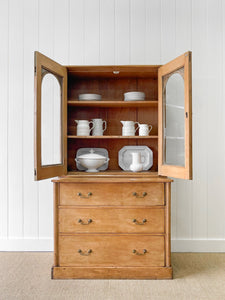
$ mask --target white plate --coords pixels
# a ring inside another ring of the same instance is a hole
[[[145,146],[123,146],[125,147],[121,148],[118,154],[119,166],[125,171],[130,171],[130,166],[132,162],[132,157],[131,153],[134,152],[141,152],[141,161],[143,164],[143,170],[148,170],[152,167],[153,163],[153,153],[151,149],[149,147]]]
[[[90,101],[94,100],[92,101],[97,101],[101,100],[101,95],[97,94],[79,94],[78,99],[81,101]]]
[[[105,156],[107,159],[108,157],[108,153],[107,149],[103,148],[80,148],[77,150],[76,157],[77,158],[79,158],[77,157],[85,154],[89,154],[91,149],[93,149],[95,154],[97,154]],[[76,162],[77,169],[81,171],[84,171],[88,169],[84,167],[78,162]],[[98,170],[104,171],[105,170],[108,168],[108,160],[106,163],[97,169]]]
[[[135,92],[130,92],[124,93],[124,100],[127,101],[141,101],[145,100],[145,93],[143,92],[139,92],[133,91]]]

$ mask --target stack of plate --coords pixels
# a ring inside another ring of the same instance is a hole
[[[97,101],[101,100],[101,95],[97,94],[79,94],[78,99],[82,101]]]
[[[145,93],[143,92],[139,92],[133,91],[135,92],[130,92],[124,93],[124,100],[127,101],[141,101],[145,100]]]

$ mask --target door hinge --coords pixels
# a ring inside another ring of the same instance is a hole
[[[187,119],[188,117],[188,112],[185,113],[186,117]]]
[[[38,175],[37,174],[36,169],[34,169],[34,176]]]
[[[34,66],[34,73],[36,76],[36,66]]]

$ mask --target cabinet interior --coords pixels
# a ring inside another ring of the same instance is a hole
[[[122,171],[118,164],[118,153],[121,148],[127,145],[147,145],[153,152],[153,165],[149,172],[154,172],[158,170],[158,70],[159,66],[128,66],[112,67],[108,66],[96,67],[67,67],[68,73],[68,101],[67,146],[67,166],[68,172],[72,172],[77,171],[75,160],[76,152],[79,148],[88,147],[98,147],[108,149],[110,159],[109,164],[108,171]],[[76,125],[75,120],[80,120],[85,119],[89,121],[94,118],[101,118],[107,122],[107,128],[103,136],[93,137],[95,136],[76,137]],[[148,137],[139,137],[137,132],[134,137],[126,137],[122,136],[122,127],[121,120],[127,121],[128,120],[136,121],[140,123],[152,124],[153,128]],[[124,93],[131,91],[140,91],[145,93],[145,101],[124,101]],[[84,93],[92,93],[99,94],[103,97],[101,101],[78,101],[78,95]]]

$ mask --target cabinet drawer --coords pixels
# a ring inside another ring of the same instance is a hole
[[[164,208],[96,208],[91,207],[87,208],[59,208],[59,232],[64,233],[72,233],[79,232],[84,233],[99,232],[136,233],[164,233]]]
[[[68,236],[59,235],[59,265],[62,266],[123,266],[165,266],[164,257],[164,236],[138,235],[94,235],[96,234],[88,235],[89,234],[83,235]]]
[[[60,183],[60,204],[63,205],[164,205],[164,183],[80,183],[76,184],[72,183]]]

